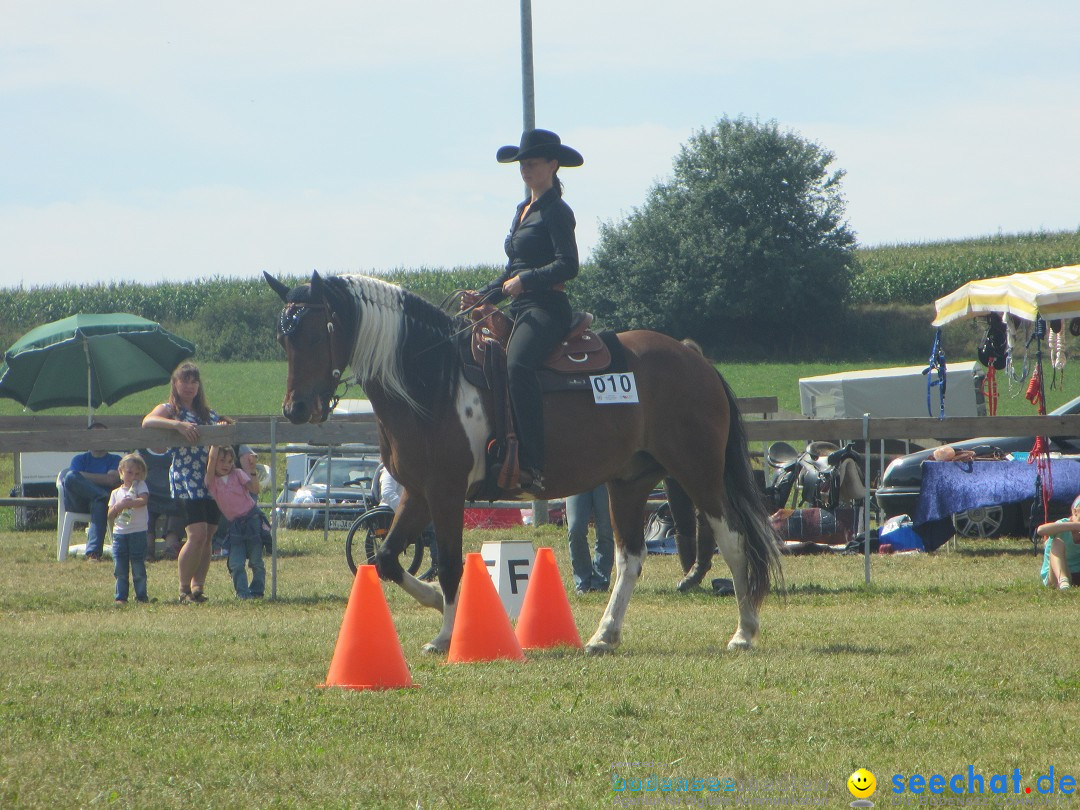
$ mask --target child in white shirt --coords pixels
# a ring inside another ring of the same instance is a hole
[[[126,604],[129,593],[128,573],[130,568],[131,581],[134,587],[136,602],[148,602],[146,566],[149,492],[145,482],[147,468],[144,460],[136,452],[122,457],[118,469],[122,484],[111,492],[107,516],[112,525],[112,552],[114,561],[115,599],[116,604]]]

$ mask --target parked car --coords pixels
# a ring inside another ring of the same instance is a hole
[[[296,490],[292,496],[293,503],[326,504],[328,472],[330,477],[329,495],[330,499],[329,528],[333,530],[347,530],[358,517],[378,502],[371,490],[373,477],[379,463],[378,456],[321,457],[311,468],[302,482],[295,486],[296,482],[289,482],[288,491]],[[287,528],[323,528],[326,513],[326,509],[290,508],[286,510],[285,523]]]
[[[875,497],[878,504],[887,517],[903,514],[915,515],[921,487],[922,462],[934,453],[931,449],[913,453],[894,460],[886,469]],[[989,537],[1019,533],[1026,533],[1031,499],[1022,502],[981,507],[954,515],[953,522],[958,535],[970,537]],[[949,444],[956,449],[996,448],[1005,454],[1030,452],[1036,437],[1021,437],[982,437]],[[1052,437],[1050,437],[1050,451],[1068,455],[1080,455],[1080,437]],[[1052,411],[1050,415],[1067,415],[1080,414],[1080,396]],[[1062,510],[1058,517],[1068,512],[1068,505],[1054,504]]]

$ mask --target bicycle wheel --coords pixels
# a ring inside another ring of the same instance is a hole
[[[357,564],[354,554],[354,546],[362,564],[374,564],[375,556],[390,528],[395,513],[388,507],[382,506],[369,510],[356,519],[350,528],[345,545],[346,558],[351,571],[355,576]],[[408,572],[415,575],[422,563],[424,548],[419,542],[414,541],[405,548],[406,557],[409,561],[407,568]]]

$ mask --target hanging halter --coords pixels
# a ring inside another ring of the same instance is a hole
[[[927,376],[927,400],[928,416],[934,416],[931,404],[931,396],[933,387],[937,386],[939,390],[939,419],[943,420],[945,416],[945,405],[947,376],[947,367],[945,354],[941,344],[941,328],[936,330],[928,367],[921,372]],[[936,372],[936,379],[932,379],[935,375],[930,372]]]
[[[984,395],[984,399],[987,404],[987,411],[989,416],[997,416],[997,411],[999,398],[997,382],[997,368],[992,364],[987,367],[987,372],[982,382],[982,390]]]
[[[1050,502],[1053,496],[1052,474],[1049,455],[1050,449],[1048,437],[1039,434],[1036,438],[1027,463],[1035,463],[1037,471],[1036,479],[1043,506],[1044,522],[1048,520]],[[1032,337],[1036,345],[1036,365],[1026,392],[1026,398],[1036,407],[1039,414],[1045,416],[1047,412],[1043,376],[1041,343],[1046,331],[1046,323],[1041,317],[1037,317]]]
[[[1047,334],[1048,349],[1052,370],[1051,389],[1064,388],[1064,370],[1066,363],[1066,359],[1063,324],[1061,320],[1056,320],[1050,322],[1050,330]]]

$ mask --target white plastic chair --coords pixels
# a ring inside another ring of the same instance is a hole
[[[91,513],[70,512],[66,510],[64,495],[63,482],[64,470],[57,476],[58,503],[57,501],[58,520],[57,543],[57,561],[64,561],[68,555],[71,532],[76,522],[90,523]]]

